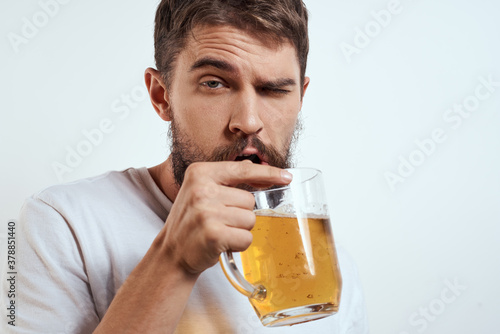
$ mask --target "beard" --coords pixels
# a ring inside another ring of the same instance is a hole
[[[172,116],[170,125],[167,135],[170,144],[172,168],[175,182],[180,188],[183,182],[185,173],[190,164],[197,162],[205,162],[228,161],[229,158],[240,154],[250,143],[265,157],[268,164],[279,168],[290,168],[294,165],[292,156],[299,136],[302,130],[302,122],[299,116],[296,122],[294,131],[290,137],[286,142],[287,144],[281,150],[272,145],[266,145],[257,137],[253,135],[249,136],[236,136],[233,142],[225,146],[217,147],[211,153],[207,154],[190,140],[182,130],[180,129],[173,116],[174,112],[172,111],[171,116]],[[252,190],[253,188],[246,185],[238,185],[238,188]]]

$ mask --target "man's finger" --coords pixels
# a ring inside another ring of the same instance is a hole
[[[221,217],[226,225],[233,227],[247,230],[251,230],[255,224],[256,218],[254,211],[245,210],[233,207],[229,207],[224,210],[224,215]]]
[[[285,185],[290,183],[292,179],[292,174],[285,170],[272,166],[241,162],[228,162],[220,162],[219,172],[214,174],[213,177],[214,181],[218,183],[230,186],[234,186],[240,184],[278,185]]]
[[[224,205],[228,207],[233,207],[250,210],[253,210],[255,205],[255,199],[253,195],[247,191],[240,189],[230,187],[218,186],[219,198]]]
[[[253,237],[250,231],[244,229],[236,228],[229,228],[227,231],[227,249],[236,252],[241,252],[247,249],[250,245],[252,241]]]

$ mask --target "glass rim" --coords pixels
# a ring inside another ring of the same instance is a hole
[[[295,184],[295,186],[299,184],[302,184],[309,181],[313,179],[319,175],[322,175],[322,171],[316,168],[312,167],[293,167],[291,168],[286,168],[287,171],[294,170],[298,171],[303,170],[314,171],[313,175],[300,181],[299,183]],[[291,189],[291,182],[290,184],[271,188],[272,189],[266,189],[250,191],[250,193],[254,194],[259,193],[259,194],[275,192],[276,191],[281,191],[289,189]]]

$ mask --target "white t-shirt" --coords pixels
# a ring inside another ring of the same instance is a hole
[[[50,187],[28,199],[22,208],[17,230],[17,262],[16,327],[8,326],[6,319],[2,320],[0,327],[2,333],[92,333],[104,315],[118,289],[143,257],[164,224],[172,204],[157,186],[146,168],[135,169],[131,168],[120,172],[109,172],[103,175],[67,184]],[[202,273],[196,283],[176,333],[324,333],[361,334],[368,333],[368,328],[364,303],[357,271],[353,262],[342,248],[337,248],[343,281],[342,297],[339,312],[335,315],[319,320],[291,327],[267,328],[261,325],[247,298],[237,292],[229,283],[218,264]],[[6,287],[6,279],[2,277],[3,291]],[[4,293],[3,306],[7,299]]]

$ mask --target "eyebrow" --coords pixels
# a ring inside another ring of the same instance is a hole
[[[228,72],[233,72],[233,73],[237,72],[237,69],[231,64],[225,61],[207,57],[206,57],[196,61],[191,67],[190,71],[194,71],[194,70],[206,67],[212,67]]]

